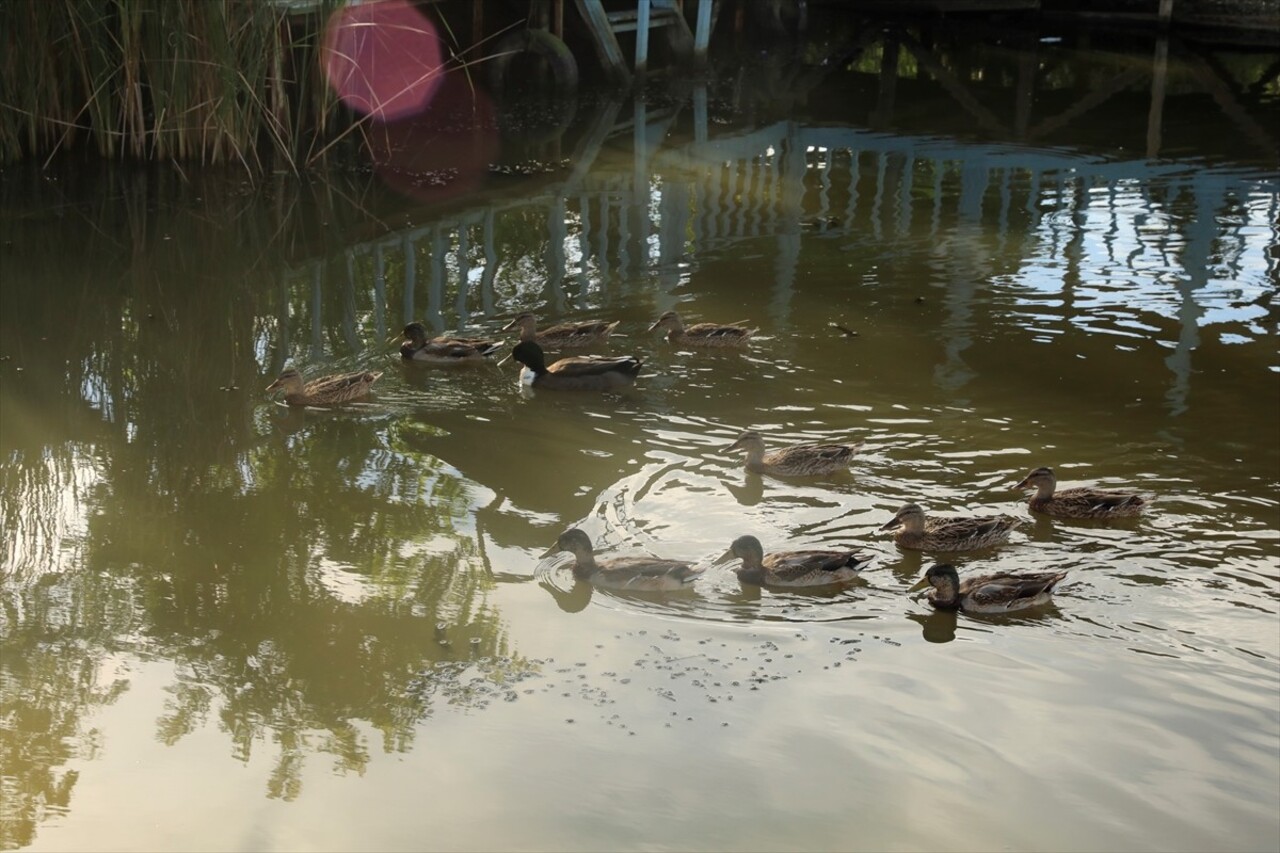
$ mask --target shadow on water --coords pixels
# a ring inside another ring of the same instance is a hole
[[[1085,478],[1132,479],[1179,494],[1157,520],[1116,526],[1036,520],[999,557],[1092,571],[1095,606],[1163,585],[1273,613],[1275,497],[1274,407],[1258,407],[1258,387],[1274,388],[1278,202],[1276,54],[1163,39],[1130,50],[1085,33],[1022,32],[1016,38],[852,20],[815,31],[797,50],[733,72],[637,98],[579,97],[576,120],[520,149],[519,134],[504,135],[504,162],[556,155],[557,168],[529,178],[494,175],[428,204],[398,194],[412,162],[389,185],[365,163],[316,181],[279,180],[254,189],[227,175],[66,165],[66,175],[5,167],[0,372],[0,707],[22,709],[6,739],[4,848],[30,845],[41,820],[70,810],[87,718],[130,690],[127,658],[168,662],[173,672],[156,736],[170,746],[219,724],[236,759],[274,749],[268,796],[297,799],[310,753],[328,753],[342,771],[364,771],[376,751],[410,752],[423,723],[444,707],[480,708],[540,665],[521,656],[502,610],[504,587],[535,581],[568,614],[597,606],[732,626],[900,619],[925,558],[874,536],[898,504],[923,496],[949,511],[1016,498],[995,489],[1040,456]],[[877,558],[858,583],[817,595],[741,587],[728,569],[713,569],[687,594],[632,598],[538,574],[527,556],[576,519],[599,525],[601,548],[638,547],[694,560],[719,552],[744,531],[771,542],[869,542]],[[395,330],[416,319],[435,331],[492,333],[525,308],[552,320],[598,315],[622,320],[616,344],[647,359],[635,392],[614,397],[521,396],[511,366],[422,371],[395,361]],[[714,452],[748,424],[797,440],[837,433],[871,437],[849,476],[817,485],[777,484]],[[350,369],[386,370],[369,404],[326,412],[271,405],[260,391],[289,362],[311,375]],[[643,334],[659,312],[675,307],[695,318],[759,323],[762,344],[740,356],[687,353]],[[932,644],[964,631],[1061,622],[1055,610],[1000,619],[906,612]],[[859,329],[856,339],[831,332],[831,320]],[[431,135],[412,126],[402,148]]]

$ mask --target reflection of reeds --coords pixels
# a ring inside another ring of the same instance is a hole
[[[313,20],[294,26],[281,5],[264,2],[209,3],[204,0],[25,0],[0,4],[0,30],[11,34],[0,68],[0,89],[9,94],[0,106],[0,163],[52,151],[88,138],[102,155],[238,163],[257,173],[267,165],[259,152],[268,152],[290,168],[297,164],[309,136],[326,127],[335,111],[335,99],[317,79],[319,36]],[[337,5],[337,0],[323,0],[322,12]]]

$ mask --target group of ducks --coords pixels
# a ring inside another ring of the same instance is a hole
[[[602,343],[618,324],[598,321],[557,325],[539,332],[535,315],[525,311],[501,330],[518,330],[520,338],[508,357],[521,363],[520,384],[533,388],[573,391],[610,391],[631,385],[641,370],[642,360],[632,356],[576,355],[547,364],[544,349],[570,349]],[[741,562],[735,573],[742,583],[765,587],[796,588],[828,587],[852,581],[871,558],[852,550],[789,550],[766,553],[756,536],[739,536],[713,565],[734,559]],[[928,599],[933,608],[983,613],[1016,611],[1046,603],[1067,572],[973,574],[961,580],[953,565],[941,563],[931,566],[913,590],[929,586]],[[632,591],[664,591],[688,587],[708,568],[687,561],[647,557],[596,558],[589,536],[578,528],[566,530],[543,558],[565,551],[574,556],[574,578],[599,586]],[[929,518],[918,504],[906,504],[880,530],[891,530],[899,547],[934,552],[960,552],[984,549],[1003,543],[1023,520],[1009,516]],[[1079,486],[1058,491],[1054,471],[1043,466],[1030,472],[1014,489],[1037,491],[1027,501],[1032,511],[1063,518],[1102,519],[1139,516],[1148,501],[1140,495]],[[819,443],[794,445],[768,451],[761,434],[747,429],[725,451],[744,451],[747,470],[782,477],[814,477],[845,470],[862,444]],[[282,390],[289,406],[319,406],[341,404],[365,397],[382,372],[368,371],[337,374],[306,382],[296,368],[283,371],[266,391]],[[445,365],[484,361],[502,348],[502,340],[481,338],[430,337],[421,323],[406,325],[399,354],[406,361]],[[686,327],[677,313],[669,310],[649,327],[650,332],[662,330],[673,344],[697,347],[741,347],[757,331],[739,324],[699,323]]]
[[[577,355],[546,364],[545,349],[559,350],[586,347],[603,342],[619,323],[595,321],[557,325],[539,332],[535,314],[526,311],[515,317],[502,331],[519,330],[520,338],[509,356],[524,365],[519,379],[524,386],[550,390],[610,392],[633,384],[640,371],[643,361],[633,356]],[[286,403],[293,406],[327,406],[355,401],[367,396],[375,382],[382,376],[382,371],[363,371],[335,374],[306,382],[295,368],[287,368],[267,388],[267,392],[283,391]],[[446,336],[430,337],[422,324],[413,321],[404,327],[400,353],[403,360],[444,366],[485,361],[504,346],[499,339]],[[686,327],[676,312],[668,310],[649,327],[649,332],[663,330],[671,344],[705,347],[735,347],[744,345],[757,330],[736,324],[699,323]]]
[[[954,566],[940,562],[930,567],[913,590],[929,586],[928,600],[935,609],[985,613],[1007,613],[1047,603],[1056,585],[1066,578],[1067,572],[1012,573],[1000,572],[960,578]],[[764,587],[828,587],[853,580],[871,558],[852,550],[785,550],[766,554],[756,536],[739,536],[713,565],[735,558],[741,562],[735,573],[742,583]],[[623,557],[597,561],[587,534],[576,528],[565,531],[543,557],[569,551],[575,558],[573,573],[577,579],[610,588],[650,591],[679,589],[691,584],[708,568],[684,561],[646,557]],[[880,530],[892,530],[899,547],[934,552],[964,552],[992,547],[1004,542],[1023,519],[1007,516],[930,518],[918,504],[906,504]],[[1034,511],[1062,518],[1100,519],[1138,516],[1148,501],[1140,495],[1081,486],[1058,491],[1053,470],[1040,466],[1012,488],[1020,491],[1035,488],[1028,505]],[[796,445],[763,457],[782,456],[796,463],[805,458],[813,467],[805,473],[831,472],[834,458],[850,459],[858,445]],[[741,437],[731,448],[743,445]],[[748,432],[756,443],[760,437]]]

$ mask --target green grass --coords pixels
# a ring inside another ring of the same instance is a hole
[[[287,17],[286,10],[265,0],[6,0],[0,4],[0,29],[9,45],[0,57],[0,164],[35,157],[46,159],[59,151],[91,144],[102,157],[240,164],[253,175],[281,169],[296,171],[324,147],[322,139],[340,123],[347,130],[351,123],[319,76],[320,24],[340,0],[324,0],[317,15]]]

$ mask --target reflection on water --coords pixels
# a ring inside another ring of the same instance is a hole
[[[663,833],[618,823],[606,791],[619,782],[574,751],[612,749],[614,733],[702,726],[695,754],[723,773],[706,795],[721,804],[764,795],[751,785],[771,757],[777,773],[892,780],[863,839],[947,846],[900,805],[951,774],[989,773],[988,784],[1042,789],[1043,767],[1064,761],[1061,788],[1082,812],[1104,816],[1084,829],[1059,827],[1050,846],[1133,846],[1128,830],[1115,829],[1112,803],[1138,803],[1159,847],[1195,844],[1229,822],[1241,847],[1274,846],[1280,179],[1276,172],[1274,54],[1153,43],[1140,54],[1024,33],[1015,46],[903,27],[837,24],[736,80],[651,92],[646,99],[581,98],[576,123],[522,145],[518,132],[493,145],[495,157],[565,166],[530,179],[499,171],[474,192],[442,194],[438,207],[396,195],[364,169],[255,191],[221,175],[10,170],[0,188],[5,279],[0,317],[0,738],[3,847],[90,844],[76,811],[139,802],[99,779],[130,728],[122,704],[143,705],[142,725],[169,751],[204,763],[211,787],[237,778],[239,810],[262,798],[290,801],[324,827],[329,774],[366,786],[392,814],[360,824],[364,846],[410,846],[396,840],[415,825],[394,809],[398,755],[420,782],[460,808],[555,790],[512,770],[422,783],[439,759],[468,767],[516,753],[508,768],[568,763],[585,773],[584,823],[571,835],[524,814],[535,846],[643,846]],[[1005,547],[956,559],[959,569],[1070,570],[1055,606],[1001,619],[934,612],[906,592],[930,557],[898,549],[879,528],[903,502],[922,502],[930,513],[1019,512],[1012,487],[1032,467],[1052,464],[1064,482],[1139,489],[1157,499],[1146,517],[1117,524],[1034,519]],[[451,371],[398,364],[396,331],[406,322],[491,335],[521,309],[544,321],[593,316],[623,321],[602,351],[634,353],[646,359],[638,387],[622,395],[520,394],[513,369],[488,363]],[[539,555],[566,526],[578,525],[605,551],[711,560],[738,535],[755,534],[766,546],[858,547],[876,556],[857,583],[821,595],[745,587],[714,566],[692,591],[626,596],[578,583]],[[778,442],[866,439],[848,474],[798,483],[745,472],[724,450],[745,427]],[[308,373],[376,367],[387,371],[370,402],[336,411],[287,410],[260,392],[287,362]],[[644,331],[661,312],[677,306],[688,322],[749,320],[761,328],[745,353],[688,352]],[[672,846],[778,831],[721,824],[627,784],[680,832]],[[513,823],[456,824],[444,813],[416,826],[449,846],[512,846]],[[975,844],[994,844],[1002,825],[980,799],[953,785],[942,802],[972,816]],[[1195,764],[1195,795],[1166,803],[1142,780],[1172,773],[1170,754]],[[1022,751],[970,727],[1052,725],[1056,746]],[[783,733],[752,757],[725,746],[721,729]],[[660,741],[629,761],[656,770],[689,747]],[[789,840],[796,847],[836,846],[825,817]],[[1107,770],[1104,801],[1061,751]],[[944,733],[956,741],[942,761],[926,746],[945,707]],[[212,761],[209,732],[257,789]],[[1011,717],[974,704],[970,684],[999,697]],[[212,846],[243,841],[196,815]]]

